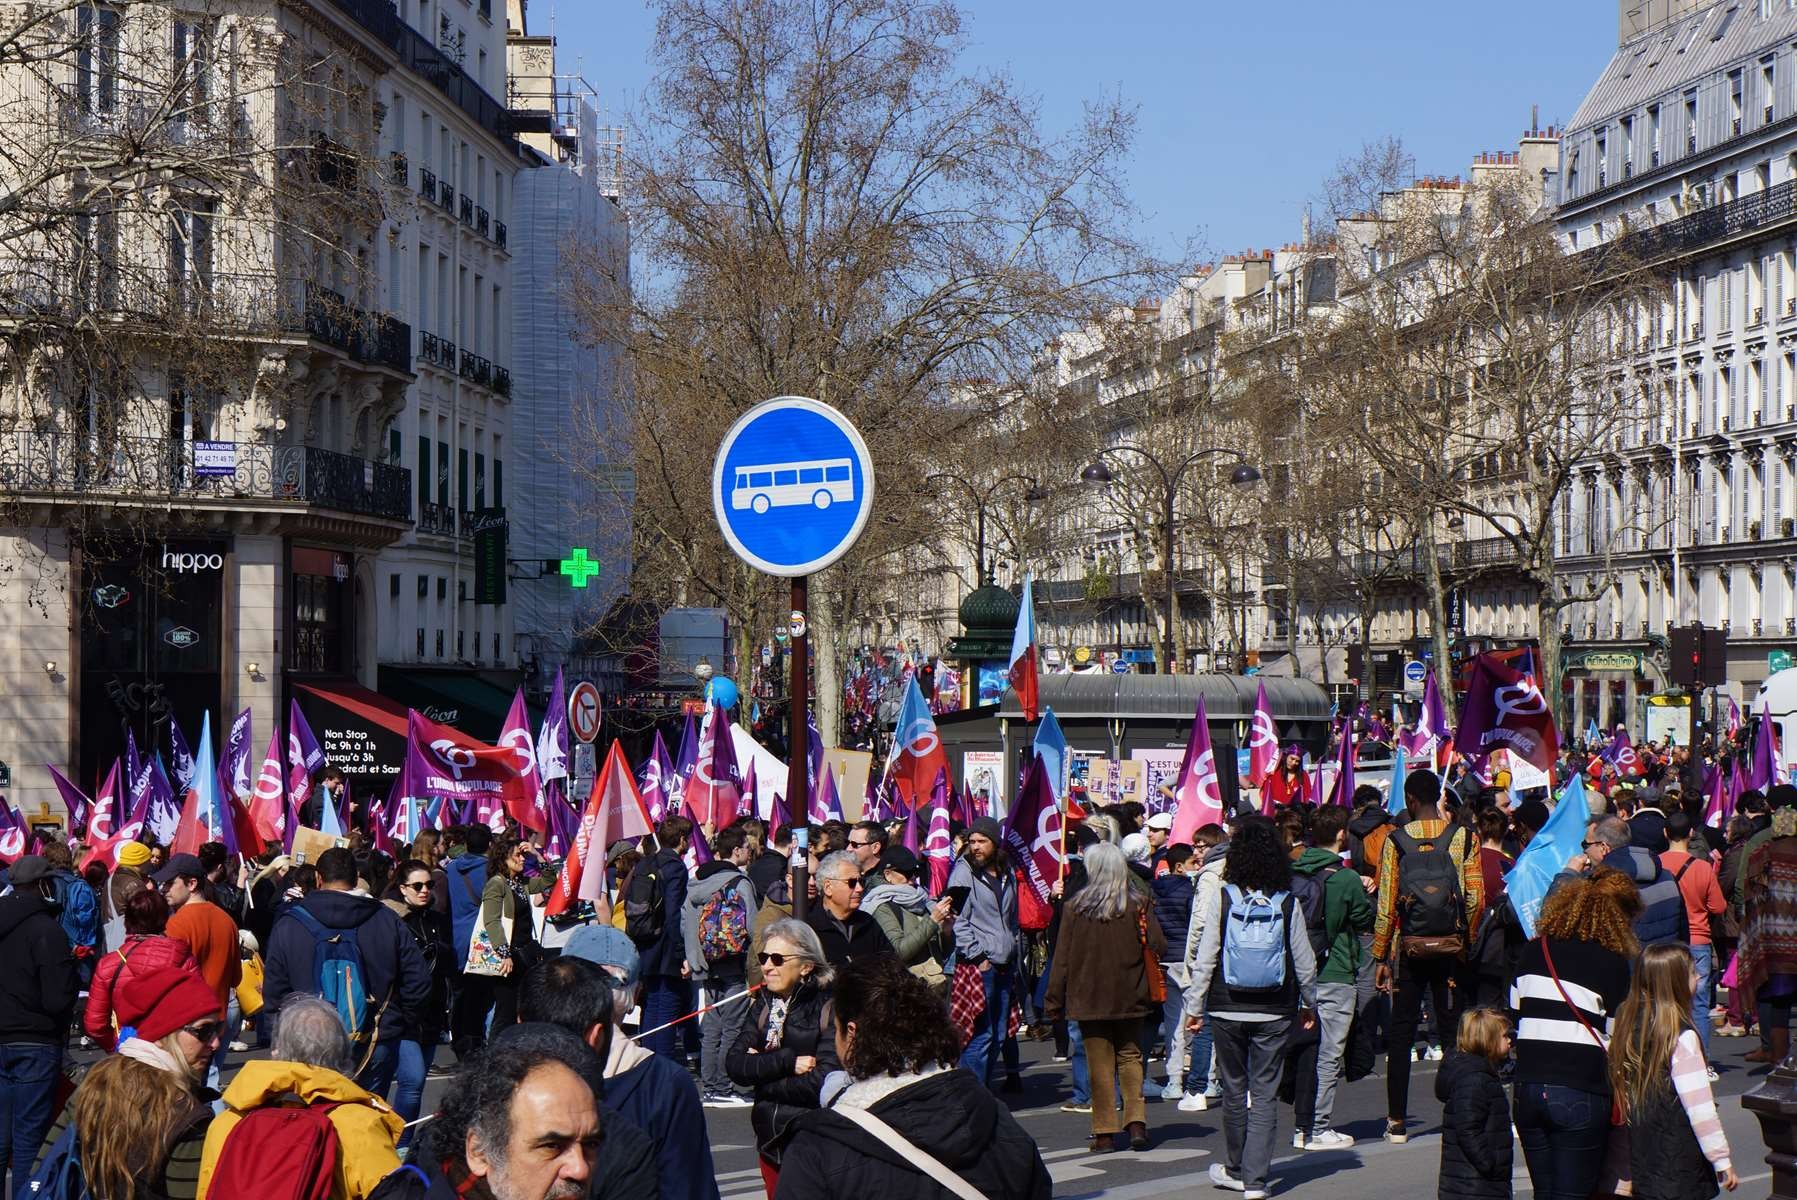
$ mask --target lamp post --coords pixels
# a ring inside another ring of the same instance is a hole
[[[1163,567],[1165,574],[1166,623],[1162,635],[1162,659],[1169,674],[1177,673],[1173,648],[1174,623],[1177,619],[1177,600],[1174,570],[1174,540],[1173,531],[1178,487],[1186,471],[1195,463],[1211,456],[1221,456],[1234,459],[1237,464],[1229,477],[1232,486],[1247,487],[1261,480],[1261,473],[1236,450],[1225,448],[1206,448],[1195,451],[1169,469],[1158,457],[1138,445],[1125,443],[1099,451],[1097,458],[1081,472],[1081,480],[1087,483],[1101,485],[1112,483],[1114,475],[1104,461],[1106,456],[1127,452],[1138,455],[1155,469],[1163,488]]]
[[[1045,499],[1047,494],[1032,477],[1021,475],[1009,475],[998,478],[983,490],[962,476],[949,472],[939,472],[929,476],[923,481],[926,486],[937,481],[946,481],[961,485],[973,499],[976,512],[976,588],[992,581],[986,557],[986,511],[993,497],[1002,486],[1011,482],[1019,482],[1029,486],[1024,499],[1033,502]]]

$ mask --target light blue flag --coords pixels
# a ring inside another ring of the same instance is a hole
[[[1603,735],[1593,717],[1588,720],[1588,727],[1586,733],[1586,741],[1588,746],[1604,741]]]
[[[1528,845],[1504,880],[1506,893],[1528,938],[1534,938],[1537,916],[1555,878],[1583,848],[1584,836],[1592,817],[1581,777],[1575,775],[1561,796],[1548,821]]]
[[[1407,807],[1404,795],[1404,788],[1406,777],[1406,751],[1399,745],[1395,750],[1390,780],[1386,809],[1388,813],[1401,818],[1406,814]]]
[[[1043,712],[1033,745],[1034,751],[1042,757],[1045,770],[1053,793],[1057,802],[1064,798],[1067,788],[1069,761],[1067,740],[1052,709],[1048,708]]]
[[[320,819],[321,832],[332,837],[340,837],[344,836],[336,805],[328,795],[326,795],[320,809],[321,814]]]

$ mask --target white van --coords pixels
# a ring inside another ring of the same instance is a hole
[[[1797,667],[1777,672],[1767,679],[1743,717],[1750,718],[1759,715],[1764,701],[1778,729],[1781,759],[1788,768],[1797,763]]]

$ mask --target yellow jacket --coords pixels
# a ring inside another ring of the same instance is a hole
[[[404,1128],[404,1121],[383,1101],[338,1072],[291,1061],[265,1060],[246,1062],[223,1093],[224,1111],[210,1123],[206,1136],[197,1189],[198,1200],[205,1200],[225,1139],[247,1111],[296,1098],[307,1103],[337,1103],[329,1114],[340,1143],[338,1175],[330,1194],[332,1200],[363,1200],[382,1179],[401,1164],[394,1147]]]

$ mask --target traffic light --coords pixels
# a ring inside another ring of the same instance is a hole
[[[1350,679],[1357,683],[1364,675],[1364,657],[1363,646],[1355,643],[1346,647],[1347,661],[1347,673]]]
[[[1670,677],[1673,685],[1692,690],[1725,682],[1726,670],[1727,635],[1722,629],[1692,625],[1673,627],[1670,631]]]

